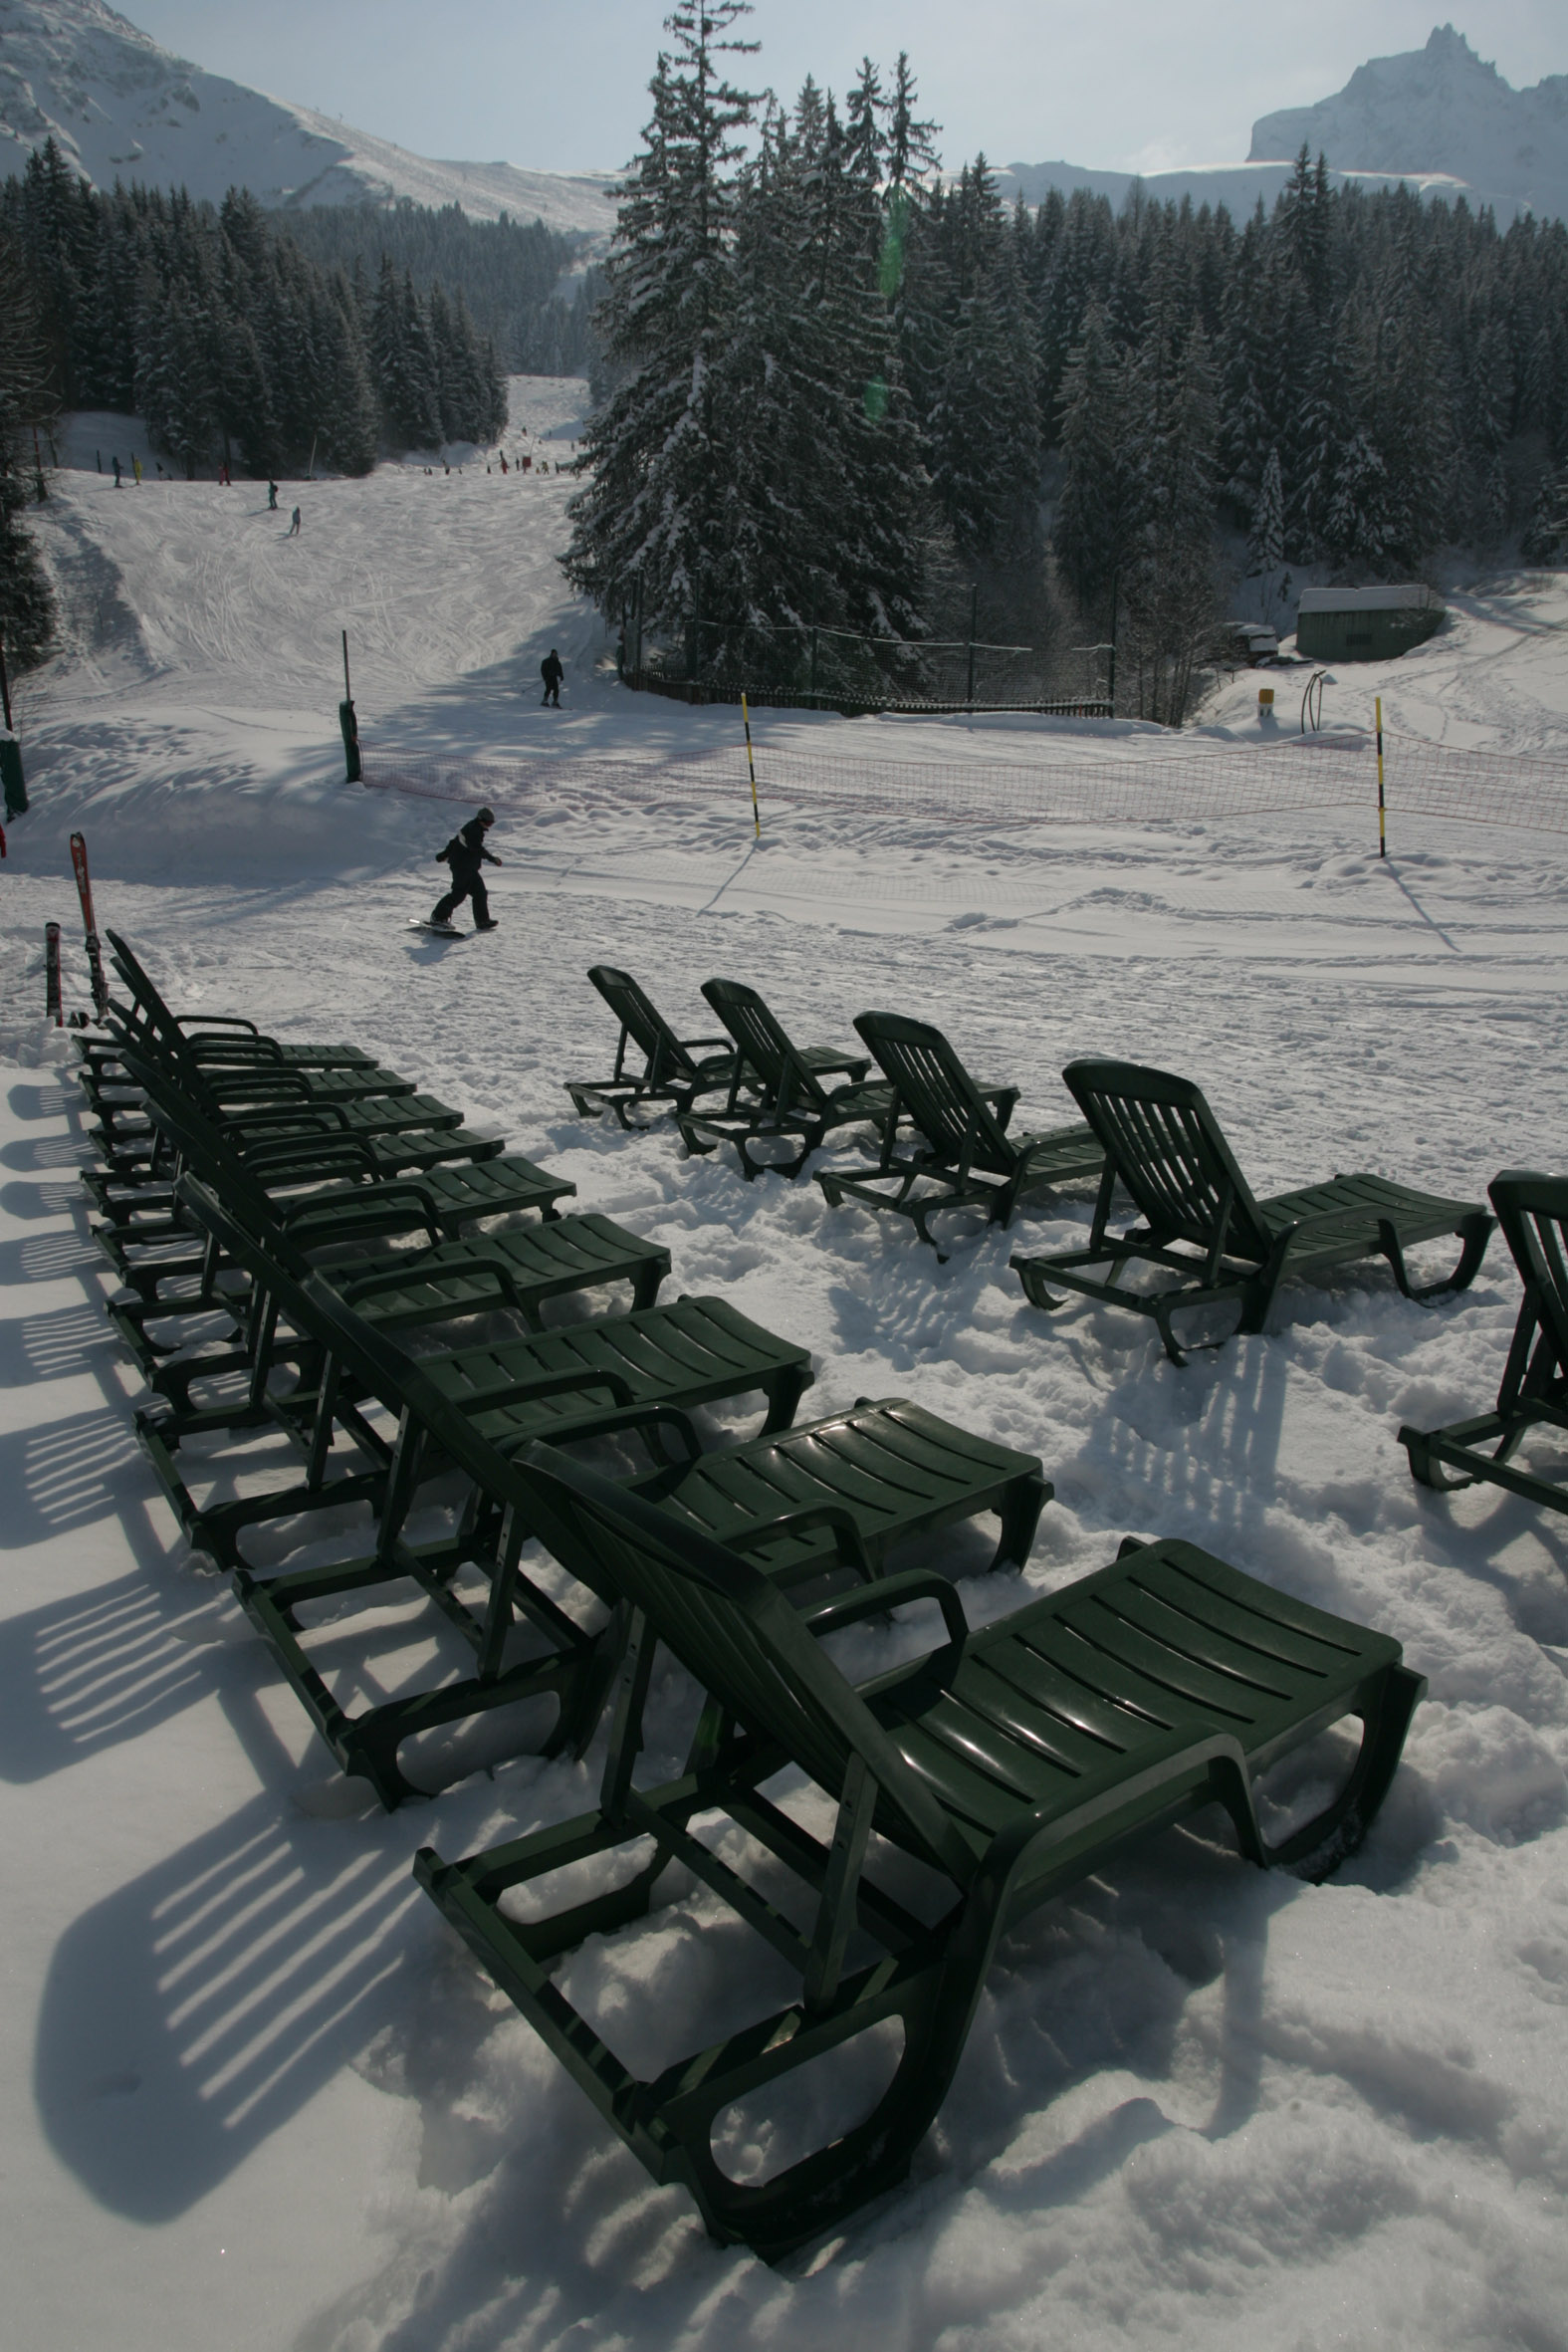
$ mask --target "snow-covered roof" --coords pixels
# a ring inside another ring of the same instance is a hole
[[[1442,597],[1424,583],[1410,583],[1359,588],[1308,588],[1301,591],[1298,607],[1300,613],[1329,612],[1355,612],[1409,608],[1426,609],[1442,605]]]

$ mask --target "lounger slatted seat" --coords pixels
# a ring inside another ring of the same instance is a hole
[[[706,1152],[727,1141],[735,1144],[743,1175],[750,1181],[766,1170],[793,1179],[830,1131],[847,1124],[884,1122],[891,1104],[891,1088],[884,1082],[863,1083],[870,1062],[863,1057],[827,1061],[823,1051],[798,1050],[757,991],[737,982],[713,978],[701,991],[736,1043],[736,1067],[728,1101],[720,1111],[692,1110],[678,1115],[679,1129],[688,1152]],[[789,1157],[761,1157],[753,1146],[778,1140],[796,1146]],[[843,1072],[843,1083],[830,1087],[822,1081],[835,1071]],[[752,1101],[741,1099],[746,1085],[754,1089]]]
[[[1568,1512],[1568,1489],[1561,1470],[1550,1476],[1527,1469],[1516,1458],[1534,1432],[1550,1433],[1558,1459],[1568,1450],[1568,1180],[1532,1171],[1506,1170],[1493,1179],[1488,1194],[1524,1288],[1518,1317],[1493,1411],[1426,1431],[1403,1425],[1398,1433],[1417,1481],[1442,1492],[1487,1482],[1555,1512]]]
[[[856,1018],[855,1025],[889,1083],[890,1099],[883,1123],[880,1153],[875,1163],[835,1166],[815,1172],[829,1206],[848,1197],[872,1209],[907,1217],[943,1263],[946,1257],[930,1227],[931,1216],[950,1209],[981,1208],[988,1222],[1008,1226],[1025,1190],[1081,1183],[1101,1175],[1104,1147],[1083,1124],[1015,1136],[1008,1132],[1018,1089],[981,1089],[941,1031],[903,1016],[872,1011]]]
[[[1061,1306],[1052,1284],[1154,1317],[1171,1361],[1186,1360],[1172,1328],[1173,1312],[1235,1302],[1241,1333],[1261,1332],[1279,1284],[1373,1256],[1385,1257],[1404,1295],[1423,1302],[1467,1287],[1481,1263],[1494,1221],[1479,1204],[1420,1192],[1374,1174],[1345,1175],[1258,1201],[1252,1195],[1209,1104],[1196,1083],[1167,1072],[1127,1062],[1083,1059],[1069,1064],[1062,1074],[1105,1150],[1104,1172],[1087,1249],[1011,1260],[1029,1301],[1048,1310]],[[1452,1234],[1459,1238],[1462,1251],[1452,1275],[1428,1286],[1413,1286],[1404,1260],[1407,1248]],[[1178,1278],[1163,1291],[1135,1292],[1123,1286],[1122,1276],[1142,1264]],[[1123,1186],[1141,1220],[1118,1234],[1108,1229],[1115,1185]],[[1110,1268],[1105,1280],[1084,1273],[1091,1265]]]
[[[1040,1509],[1051,1494],[1038,1462],[957,1428],[906,1399],[860,1400],[852,1412],[732,1448],[704,1453],[687,1425],[685,1458],[630,1482],[630,1489],[708,1536],[730,1544],[743,1543],[755,1565],[784,1584],[798,1583],[837,1563],[869,1576],[879,1568],[893,1542],[993,1511],[1001,1524],[991,1567],[1021,1567],[1031,1546]]]
[[[317,1275],[296,1283],[193,1178],[185,1180],[195,1212],[249,1268],[257,1292],[277,1291],[284,1310],[345,1379],[398,1414],[398,1435],[370,1555],[266,1577],[238,1568],[236,1592],[341,1764],[366,1775],[389,1806],[411,1792],[396,1752],[433,1703],[447,1722],[521,1696],[552,1691],[560,1704],[548,1745],[585,1744],[619,1653],[619,1615],[603,1633],[588,1633],[541,1590],[520,1561],[527,1526],[505,1458],[482,1436],[483,1418],[458,1411],[428,1379],[428,1366],[407,1357]],[[688,1416],[666,1405],[611,1412],[615,1425],[676,1432],[690,1457],[655,1474],[663,1509],[724,1529],[772,1575],[791,1585],[841,1568],[865,1577],[902,1537],[989,1511],[1001,1519],[998,1559],[1021,1566],[1048,1489],[1037,1461],[974,1437],[898,1399],[799,1430],[761,1436],[723,1454],[699,1455]],[[297,1613],[309,1603],[411,1583],[474,1645],[478,1671],[469,1681],[349,1714],[332,1698]],[[431,1455],[465,1473],[476,1496],[451,1543],[412,1547],[402,1537],[407,1506]],[[453,1571],[466,1558],[479,1564],[490,1581],[485,1603],[476,1609],[453,1593]],[[521,1615],[544,1642],[545,1656],[508,1665],[508,1643]]]
[[[588,1587],[619,1596],[627,1648],[596,1809],[453,1863],[424,1847],[415,1874],[459,1934],[657,2182],[684,2184],[712,2234],[778,2259],[812,2241],[902,2180],[954,2077],[1000,1936],[1056,1893],[1102,1865],[1118,1845],[1214,1802],[1226,1809],[1244,1858],[1321,1877],[1358,1844],[1390,1785],[1423,1681],[1402,1665],[1398,1643],[1293,1600],[1186,1541],[1128,1541],[1115,1563],[973,1633],[954,1587],[937,1574],[899,1574],[800,1612],[746,1558],[539,1445],[513,1464],[518,1502],[557,1558]],[[555,1966],[590,1936],[614,1937],[651,1911],[660,1879],[680,1865],[784,1960],[799,1995],[703,2049],[678,2051],[653,2075],[634,2074],[560,1989]],[[862,2121],[759,2185],[723,2172],[712,2139],[722,2112],[886,2017],[901,2020],[904,2039],[890,2082]],[[1252,1782],[1273,1762],[1346,1716],[1362,1720],[1362,1746],[1337,1794],[1313,1820],[1271,1847],[1260,1829]],[[854,1689],[813,1637],[916,1599],[938,1603],[948,1637],[942,1647]],[[637,1788],[633,1776],[656,1646],[664,1643],[708,1696],[684,1773],[664,1786]],[[936,1872],[949,1897],[934,1925],[911,1914],[868,1861],[871,1830]],[[837,1811],[831,1837],[817,1838],[762,1791],[791,1764]],[[718,1851],[712,1816],[747,1832],[795,1880],[802,1902],[786,1914],[777,1871],[759,1887],[733,1842]],[[543,1883],[565,1865],[579,1865],[569,1905],[545,1912]],[[507,1900],[537,1888],[527,1914]],[[586,1892],[580,1864],[603,1865]]]

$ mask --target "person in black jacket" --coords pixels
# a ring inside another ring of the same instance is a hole
[[[556,649],[552,648],[549,654],[541,666],[541,673],[545,686],[543,705],[560,708],[560,692],[563,677],[563,667]]]
[[[503,862],[485,847],[485,835],[495,821],[493,812],[485,807],[439,851],[437,861],[451,865],[452,887],[437,903],[429,919],[434,924],[449,924],[455,908],[466,898],[472,897],[475,930],[488,930],[497,927],[489,912],[488,897],[480,871],[485,861],[499,865]]]

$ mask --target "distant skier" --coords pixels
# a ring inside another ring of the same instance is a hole
[[[302,509],[297,505],[292,511],[291,523],[287,536],[300,536],[302,529]]]
[[[279,500],[278,495],[278,486],[275,481],[269,480],[268,488],[269,496],[269,511],[278,511]]]
[[[437,862],[448,863],[452,872],[452,888],[438,901],[429,918],[431,926],[450,926],[454,911],[467,897],[472,899],[476,932],[498,927],[489,912],[488,897],[482,877],[482,863],[500,864],[504,862],[487,850],[484,837],[495,822],[493,810],[482,808],[438,853]]]
[[[556,651],[553,647],[540,668],[545,687],[542,707],[555,707],[560,710],[560,692],[563,677],[563,667]]]
[[[143,469],[138,455],[133,454],[132,461],[132,468],[136,485],[140,487],[143,477]]]
[[[121,472],[121,465],[116,453],[112,460],[114,479],[114,486],[117,490],[122,487]]]

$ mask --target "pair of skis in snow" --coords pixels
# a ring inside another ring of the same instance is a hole
[[[109,998],[95,916],[85,835],[75,831],[71,836],[70,846],[84,923],[92,989],[96,1016],[102,1022],[108,1009]],[[61,971],[61,931],[58,922],[46,923],[46,1018],[52,1018],[57,1027],[64,1025]]]

